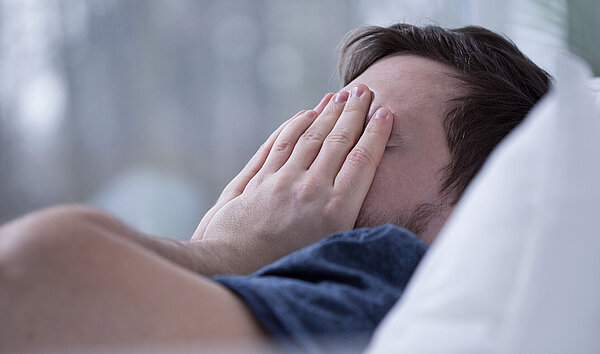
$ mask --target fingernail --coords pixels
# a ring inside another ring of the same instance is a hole
[[[373,118],[373,119],[377,120],[380,119],[382,120],[387,118],[388,114],[387,110],[383,108],[379,108],[375,114]]]
[[[354,87],[352,91],[352,97],[356,98],[361,96],[364,92],[364,89],[362,87],[358,86],[356,87]]]
[[[334,102],[339,103],[341,103],[347,101],[348,97],[348,92],[344,91],[337,93],[334,98]]]

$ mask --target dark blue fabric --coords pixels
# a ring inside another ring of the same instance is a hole
[[[267,331],[285,348],[311,352],[324,352],[340,346],[347,347],[360,351],[364,349],[375,328],[401,295],[408,281],[427,248],[426,244],[409,231],[393,225],[385,225],[375,229],[358,229],[333,235],[315,244],[287,256],[249,276],[219,276],[212,278],[230,289],[244,301]]]

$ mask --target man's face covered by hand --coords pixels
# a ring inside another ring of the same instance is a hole
[[[439,198],[441,171],[450,157],[442,124],[446,102],[452,98],[457,82],[447,74],[451,70],[430,60],[412,56],[389,56],[373,64],[348,87],[334,95],[328,94],[314,110],[302,111],[281,125],[261,147],[244,168],[228,185],[215,205],[203,218],[192,240],[225,244],[232,249],[232,262],[243,263],[246,271],[251,272],[285,255],[322,239],[333,233],[348,230],[355,226],[376,226],[388,222],[407,227],[430,243],[451,210]],[[435,209],[432,217],[422,217],[429,214],[427,209]]]
[[[451,207],[444,203],[440,195],[440,190],[443,174],[442,170],[450,160],[450,153],[446,136],[442,123],[448,109],[449,101],[456,96],[459,81],[449,75],[455,71],[435,61],[412,55],[392,55],[381,59],[372,65],[346,87],[350,88],[357,84],[366,84],[374,94],[368,118],[383,104],[394,113],[393,129],[383,157],[377,169],[373,182],[360,212],[356,227],[373,227],[386,223],[392,223],[412,229],[426,242],[431,243],[451,211]]]

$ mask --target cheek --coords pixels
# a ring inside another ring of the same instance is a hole
[[[424,164],[417,159],[412,159],[404,152],[400,150],[390,150],[385,153],[374,177],[372,184],[363,204],[363,208],[372,212],[378,210],[385,210],[389,212],[400,213],[410,211],[417,205],[421,203],[431,201],[436,192],[435,183],[431,183],[432,175],[431,171],[423,166]]]
[[[386,152],[379,166],[378,167],[371,186],[364,203],[363,207],[371,209],[375,208],[400,209],[409,201],[409,191],[410,187],[406,182],[407,176],[404,167],[398,164],[398,159],[395,159],[392,153]]]

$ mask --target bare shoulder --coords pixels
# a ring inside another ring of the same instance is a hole
[[[0,287],[3,291],[0,297],[0,313],[4,314],[0,329],[0,351],[20,351],[34,348],[95,347],[109,344],[113,346],[137,344],[177,345],[240,341],[258,342],[266,338],[266,334],[244,303],[226,288],[151,251],[114,234],[109,228],[93,226],[97,222],[106,223],[104,214],[88,207],[70,206],[56,208],[28,215],[5,226],[0,229]],[[75,226],[80,227],[76,233],[85,236],[69,237],[61,236]]]

